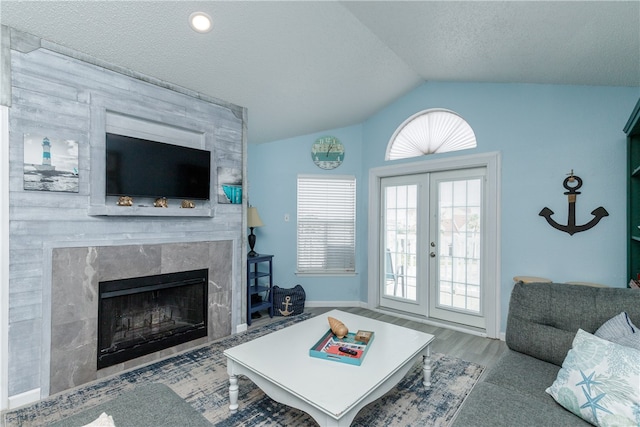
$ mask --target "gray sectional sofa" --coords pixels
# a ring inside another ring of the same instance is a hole
[[[599,327],[625,310],[634,324],[640,325],[640,290],[624,288],[604,288],[554,283],[515,283],[511,296],[508,314],[506,334],[507,351],[474,388],[463,404],[452,425],[456,427],[505,426],[588,426],[592,425],[561,407],[545,390],[554,382],[579,328],[593,334]]]

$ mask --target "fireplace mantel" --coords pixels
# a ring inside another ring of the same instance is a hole
[[[213,210],[207,207],[198,207],[190,209],[183,209],[178,207],[158,208],[147,202],[146,205],[125,207],[114,205],[93,205],[88,208],[88,214],[92,216],[115,216],[128,217],[135,216],[158,217],[210,217],[214,215]],[[179,200],[172,203],[178,204]]]

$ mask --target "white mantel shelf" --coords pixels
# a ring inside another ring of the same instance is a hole
[[[121,216],[176,217],[213,217],[213,209],[206,207],[185,208],[175,207],[164,208],[149,206],[116,206],[96,205],[88,207],[88,214],[91,216]]]

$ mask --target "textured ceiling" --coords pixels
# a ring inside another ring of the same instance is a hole
[[[249,143],[266,142],[358,123],[426,81],[453,81],[631,86],[640,87],[640,1],[495,2],[403,1],[106,1],[0,1],[0,22],[97,58],[248,108]],[[193,11],[204,11],[213,17],[214,31],[201,35],[191,30],[186,20]]]

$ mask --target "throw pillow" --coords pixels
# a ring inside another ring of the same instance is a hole
[[[595,332],[595,336],[608,340],[621,336],[637,332],[638,330],[629,318],[628,314],[625,312],[620,313],[606,322]]]
[[[606,322],[593,334],[598,337],[621,345],[633,347],[634,348],[640,350],[640,332],[636,326],[634,325],[626,312],[622,312]]]
[[[630,334],[620,337],[616,338],[611,341],[617,344],[622,345],[627,347],[631,347],[637,350],[640,350],[640,333],[633,333],[635,334]]]
[[[104,411],[97,419],[90,423],[82,427],[115,427],[112,416],[107,415]]]
[[[590,334],[580,329],[574,339],[573,343],[553,384],[546,391],[563,407],[587,421],[598,426],[635,426],[640,425],[640,357],[640,351],[613,343]]]

